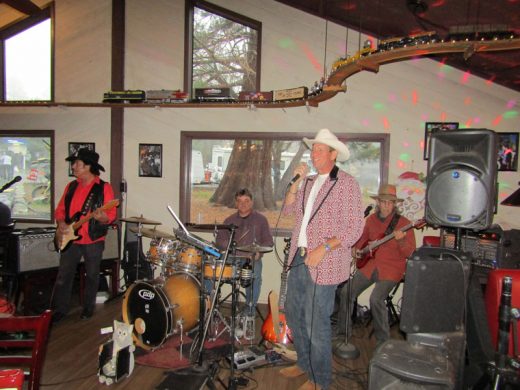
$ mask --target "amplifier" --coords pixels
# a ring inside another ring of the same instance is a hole
[[[476,231],[469,230],[463,233],[460,240],[461,244],[460,250],[472,253],[474,260],[472,265],[486,269],[498,269],[507,268],[511,269],[520,268],[520,230],[513,229],[505,231],[498,225],[495,225],[488,230],[474,232]],[[455,231],[451,229],[446,229],[441,236],[441,246],[453,249],[455,246]]]
[[[20,273],[55,268],[59,266],[59,261],[60,255],[55,251],[53,242],[55,231],[54,227],[46,228],[26,229],[13,232],[9,240],[8,249],[8,255],[5,264],[0,264],[0,268],[4,271],[12,273]],[[119,259],[119,231],[117,225],[113,225],[108,231],[105,241],[105,249],[103,253],[103,260],[114,259]]]

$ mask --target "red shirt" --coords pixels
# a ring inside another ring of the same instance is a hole
[[[89,185],[84,186],[77,180],[79,182],[72,198],[69,212],[71,216],[82,210],[84,203],[94,184],[100,183],[100,178],[97,176]],[[75,241],[74,244],[89,244],[96,242],[103,241],[106,237],[102,237],[96,240],[91,240],[88,231],[88,221],[79,228],[78,234],[82,237]],[[67,185],[59,202],[55,211],[55,217],[56,221],[65,221],[65,205],[64,200],[71,182],[67,184]],[[114,194],[110,183],[105,182],[104,189],[104,204],[114,199]],[[109,219],[109,223],[112,223],[116,218],[116,207],[105,211]]]
[[[379,280],[389,280],[397,282],[401,280],[405,272],[406,260],[413,252],[416,248],[414,230],[413,228],[407,231],[403,239],[398,241],[394,239],[388,241],[374,250],[373,256],[364,267],[359,270],[369,279],[376,268],[378,271]],[[371,242],[383,238],[386,230],[393,217],[393,213],[381,221],[376,212],[368,217],[362,235],[357,243],[354,248],[361,249]],[[411,222],[403,216],[401,216],[394,230],[400,229]]]

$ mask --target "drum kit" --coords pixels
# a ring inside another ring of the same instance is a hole
[[[219,251],[206,241],[182,229],[178,229],[174,235],[155,229],[161,222],[149,220],[141,216],[120,219],[122,221],[136,223],[137,227],[129,229],[138,236],[138,247],[142,247],[142,236],[150,239],[150,245],[145,258],[159,273],[159,277],[152,280],[137,280],[127,288],[123,302],[123,319],[126,323],[134,325],[133,337],[136,344],[144,349],[153,350],[162,346],[171,335],[180,335],[182,344],[183,334],[196,331],[198,324],[199,359],[202,352],[203,341],[208,337],[208,332],[213,320],[218,317],[231,335],[231,339],[235,338],[234,332],[238,286],[248,286],[252,284],[252,269],[246,265],[250,263],[248,256],[231,256],[234,225],[232,229],[230,243],[225,251]],[[232,311],[231,326],[226,322],[219,310],[220,298],[220,289],[223,282],[232,286]],[[253,244],[235,248],[255,256],[259,253],[270,252],[272,248]],[[227,225],[208,225],[213,231],[231,227]],[[206,225],[191,225],[192,229],[205,230]],[[146,228],[142,225],[153,225],[153,228]],[[215,337],[216,332],[210,332]]]

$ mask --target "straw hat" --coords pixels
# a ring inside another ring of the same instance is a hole
[[[404,199],[397,198],[396,193],[397,193],[396,186],[391,184],[384,184],[383,186],[382,184],[377,195],[369,196],[373,199],[378,200],[389,200],[398,202],[402,202],[403,200]]]
[[[348,149],[346,145],[342,142],[328,129],[320,129],[315,138],[311,139],[304,137],[303,141],[310,150],[313,144],[319,143],[320,144],[324,144],[331,147],[337,151],[337,161],[342,162],[348,160],[350,154]]]

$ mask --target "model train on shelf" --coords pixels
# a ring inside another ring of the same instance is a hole
[[[210,88],[195,88],[194,99],[190,101],[187,93],[179,90],[148,90],[150,91],[138,90],[108,91],[104,93],[103,103],[133,103],[156,104],[185,103],[191,102],[194,103],[248,103],[252,104],[273,103],[284,103],[295,101],[305,100],[309,95],[307,87],[301,87],[261,92],[240,92],[238,99],[234,98],[230,88],[226,87],[214,87]],[[316,94],[317,90],[312,87],[312,94]]]
[[[434,31],[424,32],[403,37],[393,37],[379,41],[376,48],[370,40],[365,41],[363,47],[353,55],[341,58],[334,62],[332,66],[332,72],[343,66],[353,63],[362,58],[374,54],[403,48],[435,43],[450,42],[487,41],[506,40],[520,38],[517,33],[508,29],[502,25],[472,25],[468,26],[457,26],[450,28],[448,35],[443,39]]]

